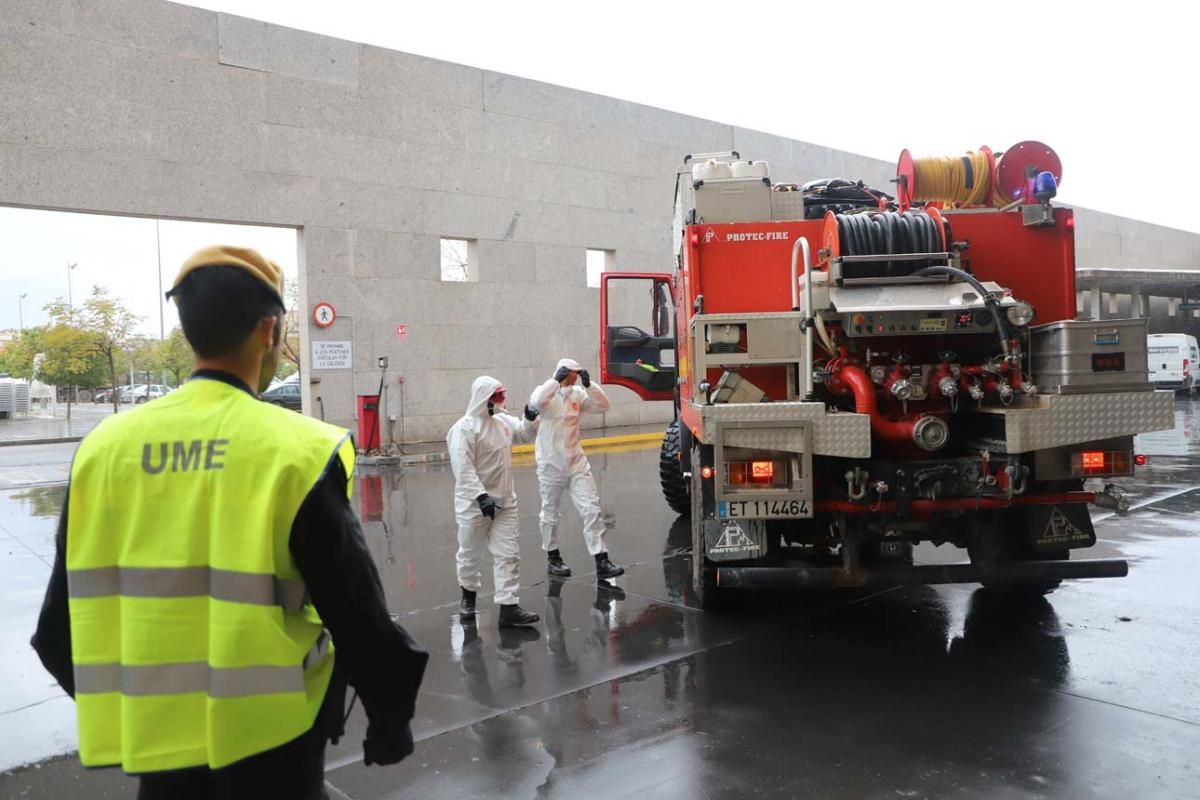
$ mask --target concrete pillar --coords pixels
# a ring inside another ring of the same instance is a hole
[[[1130,316],[1136,318],[1145,318],[1149,316],[1144,297],[1139,286],[1135,285],[1131,291],[1131,311]]]
[[[1178,298],[1168,298],[1168,316],[1172,318],[1176,317],[1178,313],[1179,307],[1182,301]]]
[[[1107,297],[1107,311],[1110,318],[1116,318],[1119,314],[1119,306],[1121,295],[1118,293],[1110,293]]]
[[[1076,296],[1076,316],[1082,319],[1086,311],[1087,291],[1077,291]]]
[[[1097,320],[1102,319],[1101,300],[1101,291],[1099,285],[1092,286],[1089,313],[1090,319]]]

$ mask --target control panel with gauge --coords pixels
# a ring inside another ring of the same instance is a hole
[[[951,311],[883,311],[844,313],[839,316],[843,327],[848,337],[886,336],[901,333],[908,335],[918,335],[975,334],[995,331],[995,320],[993,312],[986,308]]]

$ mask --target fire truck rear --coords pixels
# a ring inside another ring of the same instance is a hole
[[[951,159],[899,159],[897,197],[848,180],[820,180],[801,185],[772,183],[767,165],[729,153],[689,156],[676,174],[674,273],[607,273],[602,276],[602,378],[652,400],[672,400],[676,414],[664,437],[660,469],[663,494],[672,509],[691,518],[695,591],[707,607],[728,589],[759,587],[843,587],[974,582],[1018,592],[1047,592],[1065,579],[1125,576],[1126,561],[1071,558],[1096,542],[1089,506],[1125,510],[1128,502],[1110,480],[1133,474],[1133,435],[1173,426],[1173,397],[1148,383],[1145,319],[1077,320],[1073,213],[1051,204],[1062,175],[1057,155],[1039,142],[1024,142],[999,155],[986,149]],[[968,558],[914,564],[914,546],[923,542],[962,548]],[[637,310],[647,325],[623,323]]]

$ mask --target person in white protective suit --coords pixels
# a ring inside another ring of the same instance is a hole
[[[580,415],[584,413],[603,413],[609,409],[609,400],[601,388],[591,382],[588,372],[572,359],[563,359],[558,362],[553,378],[535,389],[530,400],[531,411],[539,412],[541,420],[535,447],[541,499],[540,525],[543,548],[547,554],[549,575],[557,577],[568,577],[572,574],[560,555],[557,532],[562,494],[567,491],[583,521],[583,532],[587,548],[594,558],[598,578],[605,579],[623,575],[624,569],[613,564],[608,556],[599,493],[580,442]]]
[[[499,380],[483,375],[473,382],[466,414],[448,431],[447,442],[455,483],[455,511],[458,528],[457,575],[461,590],[460,617],[464,620],[472,620],[476,613],[476,596],[482,585],[481,559],[485,546],[490,550],[494,564],[495,603],[500,607],[498,622],[501,627],[532,625],[540,617],[523,609],[518,605],[519,571],[519,537],[517,496],[511,470],[511,448],[514,442],[528,443],[537,431],[536,410],[527,407],[524,420],[505,413],[505,390]]]

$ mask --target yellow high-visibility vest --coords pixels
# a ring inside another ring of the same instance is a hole
[[[130,774],[208,765],[218,768],[291,741],[312,727],[334,667],[332,645],[288,550],[289,534],[301,504],[337,457],[351,476],[355,454],[347,431],[263,402],[222,381],[200,378],[149,404],[104,420],[80,445],[71,468],[66,558],[81,763],[87,766],[121,765]]]

